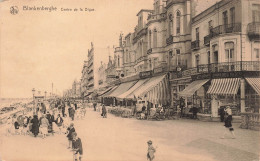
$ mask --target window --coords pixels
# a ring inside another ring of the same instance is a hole
[[[208,64],[210,64],[210,58],[211,60],[210,51],[207,52],[208,60]]]
[[[120,59],[118,55],[118,67],[120,67]]]
[[[180,34],[180,15],[181,17],[179,10],[176,14],[176,34]]]
[[[259,48],[255,48],[254,51],[254,59],[256,59],[258,61],[259,61],[260,55],[260,49]],[[253,60],[253,61],[254,61],[254,60]]]
[[[196,39],[198,42],[199,38],[199,28],[196,28]]]
[[[180,49],[176,49],[176,53],[177,61],[176,60],[177,66],[179,66],[181,65],[181,58]]]
[[[235,8],[234,7],[230,9],[230,16],[231,20],[229,21],[231,21],[231,25],[234,26],[235,22]]]
[[[171,13],[169,16],[169,24],[168,29],[169,27],[169,34],[168,32],[169,36],[172,35],[173,22],[173,18]]]
[[[252,9],[252,16],[253,22],[260,22],[260,4],[253,4]]]
[[[195,64],[197,67],[200,63],[200,57],[201,56],[197,55],[195,57],[196,62],[195,63],[197,64]]]
[[[153,40],[153,45],[155,49],[157,46],[157,31],[158,30],[154,29]]]
[[[209,27],[208,33],[210,34],[212,29],[213,29],[213,21],[211,19],[208,23],[208,27]]]
[[[223,13],[223,24],[225,28],[227,27],[228,23],[227,11],[226,11],[224,12]]]
[[[233,62],[234,60],[234,43],[232,42],[226,42],[225,45],[225,58],[226,62]]]
[[[149,32],[149,48],[152,48],[151,44],[152,38],[152,33],[150,29]]]

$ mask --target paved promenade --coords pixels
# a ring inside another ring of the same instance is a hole
[[[237,137],[236,139],[220,139],[224,131],[223,123],[209,122],[203,122],[195,120],[182,119],[178,120],[158,121],[150,121],[116,117],[112,115],[108,114],[108,118],[102,118],[99,112],[95,112],[88,108],[86,116],[83,120],[78,120],[74,121],[76,130],[83,143],[83,147],[84,151],[83,160],[90,161],[146,161],[147,141],[151,139],[157,150],[154,161],[259,161],[259,132],[242,129],[238,128],[239,124],[234,124],[235,133]],[[13,161],[29,160],[32,161],[72,161],[72,153],[67,147],[68,143],[65,134],[49,136],[45,139],[39,137],[35,138],[30,136],[4,136],[6,126],[0,126],[0,160]]]

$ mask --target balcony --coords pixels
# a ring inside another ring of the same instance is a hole
[[[210,37],[212,38],[216,36],[218,36],[222,34],[231,33],[241,32],[241,23],[236,23],[232,24],[222,25],[216,27],[211,30]]]
[[[209,46],[210,44],[210,39],[211,39],[210,35],[208,35],[204,37],[204,45]]]
[[[231,72],[244,71],[260,71],[260,62],[256,61],[244,61],[242,62],[238,61],[236,62],[229,62],[219,63],[205,64],[199,65],[196,67],[185,70],[182,73],[182,77],[187,76],[195,75],[199,74],[208,73],[227,72]]]
[[[248,35],[250,40],[260,40],[260,22],[252,22],[254,23],[249,23],[247,27],[247,29]]]
[[[199,49],[200,45],[200,40],[194,40],[196,41],[192,41],[191,44],[191,49],[194,50]]]
[[[133,43],[136,43],[138,39],[147,34],[147,28],[144,28],[142,29],[136,33],[134,33]]]

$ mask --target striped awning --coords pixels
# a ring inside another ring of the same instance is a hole
[[[137,81],[130,81],[132,82],[128,82],[120,84],[115,90],[108,95],[105,96],[108,97],[116,97],[130,89]]]
[[[198,80],[194,81],[190,84],[182,91],[179,93],[179,96],[185,97],[189,97],[191,96],[206,83],[210,80],[209,79],[205,79],[203,80]]]
[[[207,94],[218,95],[236,95],[238,91],[240,84],[240,78],[224,78],[220,79],[213,79],[211,82],[211,84],[208,91],[207,90]]]
[[[258,94],[259,96],[260,94],[260,78],[245,78],[246,80],[250,85]]]
[[[127,96],[137,89],[140,88],[141,88],[141,87],[144,83],[150,79],[151,78],[147,78],[147,79],[138,80],[138,82],[134,84],[135,85],[130,88],[130,89],[123,93],[116,97],[119,99],[127,99]],[[131,98],[131,99],[135,99],[133,98],[135,97]],[[128,99],[130,99],[129,97]]]
[[[112,93],[114,90],[118,88],[118,86],[113,86],[115,87],[111,87],[113,88],[111,89],[105,93],[102,94],[101,97],[105,97]]]
[[[169,87],[167,77],[164,76],[161,80],[162,81],[157,82],[153,87],[149,88],[149,90],[145,91],[142,95],[146,94],[147,100],[148,101],[155,104],[165,104],[163,105],[167,104],[167,100],[168,102],[170,98],[169,97],[169,89],[168,91]]]

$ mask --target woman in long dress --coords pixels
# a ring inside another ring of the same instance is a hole
[[[43,139],[46,138],[47,133],[48,135],[48,130],[49,122],[47,118],[46,119],[46,115],[45,114],[41,120],[41,124],[40,128],[43,135],[42,139],[43,137]]]
[[[38,135],[39,131],[39,123],[38,116],[36,115],[34,115],[32,120],[31,121],[32,125],[32,129],[31,130],[35,137]]]

